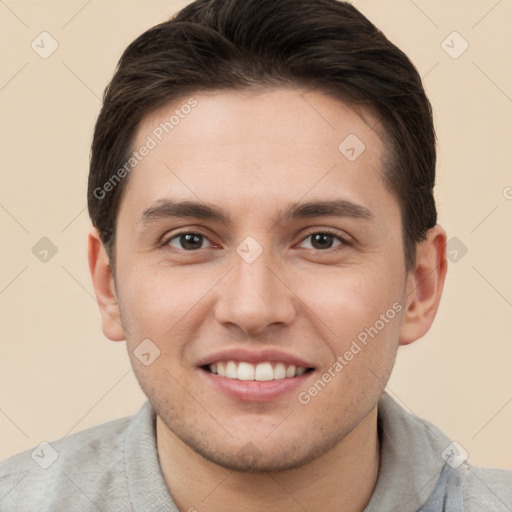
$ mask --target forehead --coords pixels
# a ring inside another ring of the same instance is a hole
[[[387,193],[382,177],[386,148],[380,137],[380,126],[369,112],[357,112],[349,106],[322,93],[289,88],[257,91],[220,91],[194,94],[177,99],[146,117],[138,128],[132,147],[135,152],[146,146],[150,148],[132,170],[125,194],[129,196],[131,206],[139,212],[166,195],[210,202],[222,202],[225,208],[244,209],[283,204],[286,200],[296,202],[301,199],[335,194],[363,204],[382,201],[382,195]]]

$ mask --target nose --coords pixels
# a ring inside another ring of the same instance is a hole
[[[298,300],[283,276],[276,266],[267,250],[263,252],[255,261],[249,263],[235,253],[234,258],[234,267],[222,282],[222,286],[217,289],[217,297],[214,311],[216,320],[220,323],[226,325],[236,326],[246,334],[255,335],[259,334],[271,327],[291,325],[296,315]]]

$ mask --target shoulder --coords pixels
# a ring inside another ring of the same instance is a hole
[[[484,467],[480,467],[469,464],[469,466],[464,485],[464,507],[466,512],[499,512],[512,510],[512,470]]]
[[[420,510],[454,510],[468,512],[512,512],[512,471],[503,469],[479,467],[462,457],[459,466],[453,456],[459,457],[457,445],[436,426],[427,420],[409,412],[385,392],[379,403],[378,427],[381,444],[381,472],[368,510],[403,510],[409,512]],[[398,489],[396,485],[397,481],[404,482]]]
[[[0,512],[31,510],[74,509],[92,510],[103,509],[98,501],[104,499],[98,495],[99,491],[109,494],[115,503],[115,494],[119,493],[120,475],[125,475],[120,466],[124,466],[124,434],[133,416],[127,416],[95,426],[58,440],[42,443],[35,447],[12,456],[0,463]]]

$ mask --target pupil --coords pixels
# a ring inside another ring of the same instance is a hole
[[[201,244],[201,235],[193,234],[185,234],[187,235],[182,235],[182,242],[181,244],[184,249],[195,249],[199,246],[200,248]]]
[[[313,245],[315,248],[319,248],[323,249],[331,247],[333,242],[332,237],[333,239],[332,235],[318,233],[320,234],[315,234],[313,237]],[[319,247],[315,247],[315,245],[319,245]]]

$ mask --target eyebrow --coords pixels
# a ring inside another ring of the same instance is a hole
[[[153,221],[170,218],[192,218],[217,221],[226,225],[232,225],[232,219],[228,212],[219,207],[202,202],[198,202],[187,200],[181,202],[167,198],[157,200],[153,205],[143,211],[136,223],[148,224]],[[287,220],[303,219],[327,216],[344,217],[367,220],[371,220],[375,217],[370,210],[363,206],[341,198],[324,201],[313,201],[302,203],[291,203],[287,209],[280,211],[273,223],[280,223]]]

